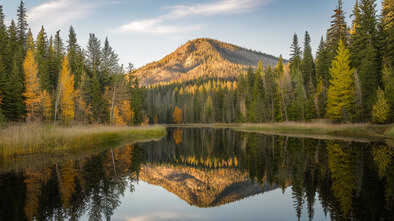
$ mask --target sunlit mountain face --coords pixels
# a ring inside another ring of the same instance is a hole
[[[165,83],[195,80],[201,78],[207,77],[212,78],[233,79],[246,70],[250,66],[256,66],[260,60],[264,66],[270,65],[273,68],[277,63],[279,58],[259,52],[243,48],[230,44],[211,39],[200,38],[187,42],[176,50],[159,61],[151,63],[134,71],[133,74],[139,78],[141,84],[146,86],[161,83]]]
[[[357,219],[387,219],[393,215],[392,205],[393,158],[384,153],[392,153],[392,149],[384,143],[366,143],[330,140],[321,140],[236,132],[229,129],[191,128],[169,128],[167,136],[161,140],[109,149],[96,154],[57,159],[51,162],[18,167],[8,165],[9,171],[3,170],[0,176],[0,216],[13,220],[22,219],[30,220],[39,219],[97,219],[126,217],[124,209],[133,205],[135,216],[143,211],[155,214],[160,211],[168,215],[176,205],[191,211],[198,212],[199,216],[183,216],[195,220],[211,213],[219,214],[234,207],[247,205],[252,209],[256,201],[262,204],[281,199],[288,218],[332,219],[339,220],[352,218]],[[168,193],[175,196],[161,202],[162,207],[154,206],[143,209],[144,203],[155,205],[155,198]],[[269,213],[273,217],[281,217],[280,210],[274,210]],[[254,216],[262,211],[254,211]]]

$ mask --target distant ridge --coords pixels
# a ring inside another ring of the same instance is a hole
[[[254,51],[231,44],[208,38],[198,38],[187,42],[176,50],[159,61],[150,63],[132,72],[135,75],[139,77],[141,84],[146,86],[158,83],[182,81],[195,79],[203,77],[222,78],[233,78],[240,74],[250,66],[256,66],[260,59],[264,66],[275,66],[280,58],[259,52]]]

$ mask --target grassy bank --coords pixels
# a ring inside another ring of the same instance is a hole
[[[129,142],[135,142],[155,138],[159,138],[166,133],[165,128],[160,126],[132,127],[121,127],[98,125],[63,127],[50,125],[36,124],[19,124],[15,125],[11,125],[0,130],[0,156],[7,157],[16,155],[42,153],[54,153],[58,151],[65,150],[84,148],[95,145],[126,140]]]
[[[386,125],[360,124],[342,124],[320,123],[313,123],[291,122],[282,122],[280,123],[271,123],[251,124],[247,123],[243,124],[215,124],[214,127],[219,128],[231,128],[239,131],[256,132],[275,133],[282,134],[309,135],[328,135],[336,137],[350,137],[357,138],[374,139],[372,140],[381,139],[394,139],[394,124]]]

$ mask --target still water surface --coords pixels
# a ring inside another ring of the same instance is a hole
[[[393,148],[384,143],[325,140],[235,132],[229,129],[189,128],[169,128],[167,136],[161,140],[126,146],[97,153],[66,157],[48,162],[25,166],[2,165],[0,172],[0,220],[199,220],[376,220],[393,220],[394,169]]]

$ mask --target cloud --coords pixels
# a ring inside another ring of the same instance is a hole
[[[174,9],[165,17],[172,18],[179,18],[186,17],[192,15],[204,15],[231,14],[236,14],[245,13],[250,11],[255,8],[267,4],[272,0],[223,0],[216,2],[203,4],[189,5],[190,6],[184,5],[180,5],[172,7]]]
[[[93,13],[94,9],[101,6],[111,4],[120,4],[124,2],[120,1],[112,1],[101,3],[96,2],[98,1],[74,0],[53,0],[37,6],[28,11],[28,21],[33,29],[42,27],[40,25],[44,25],[46,29],[58,28],[63,25],[69,24],[73,21],[86,17],[92,13]]]
[[[179,19],[191,16],[211,16],[221,14],[239,14],[248,12],[260,6],[267,4],[273,0],[222,0],[211,3],[200,4],[190,5],[179,5],[168,7],[171,11],[167,14],[166,14],[154,19],[146,19],[136,20],[124,25],[119,27],[114,31],[123,33],[128,32],[142,33],[159,34],[166,34],[184,31],[196,30],[201,26],[189,27],[184,27],[167,25],[163,25],[166,21]]]
[[[148,221],[167,220],[178,220],[197,219],[203,219],[205,218],[200,215],[196,214],[185,214],[170,212],[159,212],[155,213],[146,215],[141,215],[136,217],[120,216],[114,216],[113,218],[114,220],[131,221]]]
[[[200,26],[196,25],[197,26],[187,27],[178,26],[170,25],[164,25],[162,24],[164,20],[162,19],[146,19],[142,20],[137,20],[121,26],[121,27],[116,30],[118,32],[126,32],[131,31],[136,33],[140,33],[159,34],[157,35],[166,34],[184,32],[196,30],[200,29]]]

